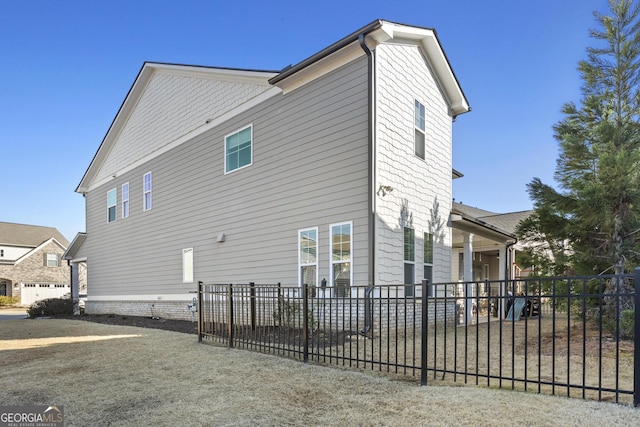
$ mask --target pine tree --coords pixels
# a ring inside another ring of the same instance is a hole
[[[583,82],[583,98],[580,106],[570,103],[565,104],[562,110],[565,118],[553,127],[560,146],[560,156],[557,162],[555,177],[562,191],[557,191],[536,178],[527,187],[535,205],[535,215],[520,231],[535,230],[550,241],[569,240],[573,254],[571,260],[575,271],[599,273],[609,269],[616,273],[622,273],[626,266],[634,266],[640,259],[637,249],[640,207],[640,26],[638,20],[639,6],[630,0],[610,0],[611,16],[594,15],[602,30],[591,30],[591,37],[603,43],[602,47],[587,48],[588,58],[578,64]]]
[[[620,274],[640,264],[640,41],[639,5],[631,0],[609,0],[610,15],[594,14],[600,29],[589,32],[599,46],[587,48],[587,59],[580,62],[578,68],[583,82],[581,104],[568,103],[563,106],[563,119],[554,126],[555,137],[559,143],[560,155],[557,161],[555,179],[559,183],[560,192],[536,178],[527,187],[534,204],[535,214],[519,228],[522,236],[549,242],[569,242],[570,252],[563,251],[568,257],[568,264],[573,271],[584,274],[616,273]],[[611,284],[612,290],[625,288],[625,283],[615,280]]]

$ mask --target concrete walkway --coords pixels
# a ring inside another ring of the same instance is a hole
[[[0,321],[4,320],[8,320],[23,319],[28,317],[27,312],[25,308],[2,308],[0,311]]]

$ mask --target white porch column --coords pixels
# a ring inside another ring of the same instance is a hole
[[[473,279],[473,234],[465,232],[463,235],[464,239],[463,248],[464,252],[463,256],[464,266],[464,274],[463,278],[466,284],[464,294],[464,323],[466,324],[470,323],[472,319],[473,285],[471,282]]]
[[[499,273],[498,278],[500,281],[500,295],[498,307],[498,318],[502,319],[506,316],[504,312],[506,300],[504,298],[507,294],[507,283],[506,281],[507,277],[506,273],[507,269],[511,267],[507,265],[506,247],[499,247]]]
[[[73,315],[80,315],[79,300],[79,288],[80,284],[79,273],[79,262],[70,262],[71,272],[71,295],[73,303]]]

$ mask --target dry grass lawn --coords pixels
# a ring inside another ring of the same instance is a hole
[[[153,426],[248,425],[274,426],[299,425],[418,425],[567,426],[640,426],[640,411],[627,406],[502,390],[466,387],[422,387],[390,377],[306,364],[282,358],[197,343],[196,336],[165,331],[122,326],[111,326],[81,321],[46,319],[35,320],[21,319],[0,322],[0,405],[55,404],[64,406],[66,426]]]

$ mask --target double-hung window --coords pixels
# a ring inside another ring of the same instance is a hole
[[[429,233],[424,233],[424,255],[423,259],[424,267],[424,273],[423,278],[428,280],[428,289],[427,287],[428,296],[431,297],[435,296],[432,283],[433,283],[433,234]]]
[[[248,166],[252,164],[252,141],[253,137],[252,132],[252,124],[236,132],[225,137],[225,174],[241,168]]]
[[[298,231],[298,244],[299,284],[300,286],[305,285],[316,286],[318,274],[317,270],[318,258],[317,254],[318,244],[318,228],[311,228]]]
[[[425,159],[425,131],[426,133],[425,124],[425,106],[415,99],[414,126],[415,131],[414,143],[415,155],[421,159]]]
[[[59,258],[58,254],[54,253],[46,253],[45,257],[45,265],[48,267],[58,267],[59,265]]]
[[[336,224],[330,226],[331,234],[331,262],[332,284],[334,286],[336,296],[340,297],[344,297],[348,296],[352,281],[352,222]]]
[[[116,215],[117,193],[117,189],[108,190],[107,195],[107,218],[108,222],[112,222],[116,221]]]
[[[152,206],[152,174],[153,173],[149,172],[144,175],[143,180],[143,211],[151,210]]]
[[[404,245],[404,276],[405,292],[405,296],[410,297],[414,297],[415,271],[415,230],[408,227],[404,227],[404,239],[403,237]]]
[[[121,212],[122,218],[127,218],[129,215],[129,184],[128,182],[122,185],[122,207]]]

